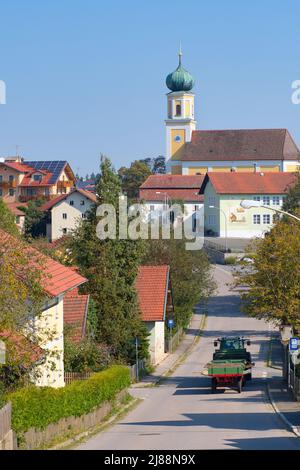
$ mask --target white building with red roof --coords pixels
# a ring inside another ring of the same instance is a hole
[[[179,202],[183,204],[184,212],[184,218],[185,223],[189,220],[192,227],[194,223],[196,212],[200,212],[203,209],[204,197],[199,191],[204,179],[204,175],[195,175],[191,176],[185,175],[168,175],[160,174],[158,175],[150,175],[140,188],[139,195],[140,200],[145,203],[147,212],[155,217],[162,213],[165,207]]]
[[[146,326],[149,333],[149,346],[150,360],[153,365],[157,364],[163,360],[165,356],[165,332],[167,319],[172,317],[174,312],[172,292],[170,276],[170,268],[166,265],[159,265],[157,266],[140,266],[135,285],[138,297],[142,319]]]
[[[40,209],[47,212],[46,231],[47,238],[52,242],[66,235],[76,228],[79,223],[86,218],[88,212],[97,201],[96,195],[92,192],[77,188],[67,194],[63,194],[45,203]]]
[[[215,173],[207,173],[201,187],[200,192],[204,197],[204,223],[206,235],[219,237],[242,238],[263,237],[272,227],[274,222],[278,216],[275,209],[281,209],[285,198],[290,187],[294,185],[297,180],[296,174],[289,172],[265,173],[261,172],[251,173]],[[260,204],[265,207],[255,207],[248,209],[241,208],[241,202],[244,200],[250,200],[254,201],[256,205]]]
[[[30,331],[35,333],[38,342],[38,346],[45,352],[45,361],[36,367],[36,374],[34,374],[34,383],[39,386],[64,387],[64,297],[69,295],[76,288],[75,294],[78,294],[77,288],[88,280],[72,269],[63,265],[49,257],[44,255],[21,240],[17,239],[0,229],[0,249],[4,250],[13,248],[24,253],[29,261],[28,266],[14,267],[21,278],[26,276],[26,271],[32,267],[40,270],[41,276],[39,281],[45,294],[45,300],[41,315],[36,318],[31,319],[30,327]],[[28,334],[25,326],[23,331],[18,333]]]

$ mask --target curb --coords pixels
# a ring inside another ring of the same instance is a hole
[[[181,353],[170,367],[153,381],[152,383],[148,384],[147,383],[143,385],[143,382],[137,382],[135,387],[133,388],[145,388],[154,387],[158,385],[163,379],[167,378],[170,373],[174,372],[190,349],[200,340],[201,335],[197,336],[195,335],[194,339],[192,340],[190,344],[188,344],[185,350]],[[201,333],[204,329],[207,317],[207,313],[205,312],[201,314],[201,319],[199,324],[199,328],[196,330]],[[146,378],[147,376],[143,377]],[[140,384],[140,386],[137,385]]]
[[[297,426],[294,426],[284,415],[278,408],[276,404],[273,399],[272,395],[270,391],[269,385],[267,383],[267,392],[269,400],[275,412],[281,419],[289,429],[291,431],[298,437],[300,437],[300,432]]]
[[[167,378],[168,378],[169,374],[174,372],[184,359],[185,357],[188,353],[195,345],[200,340],[201,336],[202,335],[196,336],[196,334],[194,338],[191,342],[182,353],[178,357],[175,361],[173,365],[159,377],[157,379],[154,384],[157,385],[162,379]],[[202,316],[199,327],[197,330],[201,333],[204,329],[207,317],[207,313],[204,313],[200,315]]]

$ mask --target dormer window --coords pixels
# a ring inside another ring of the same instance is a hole
[[[40,174],[34,174],[33,176],[33,180],[36,182],[41,182],[42,180],[42,175]]]

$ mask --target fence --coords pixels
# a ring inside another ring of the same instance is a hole
[[[13,440],[13,433],[11,427],[11,403],[7,403],[1,410],[0,408],[0,450],[12,450],[14,445]]]
[[[65,384],[67,385],[71,383],[76,380],[86,380],[91,377],[91,375],[94,373],[90,372],[83,373],[73,372],[65,372],[64,377]]]
[[[288,372],[288,385],[293,395],[295,400],[300,401],[300,378],[296,376],[295,366],[294,366],[291,361],[290,366]]]
[[[183,328],[179,328],[177,332],[171,337],[168,338],[165,346],[166,352],[170,352],[171,353],[176,349],[180,342],[184,334],[184,330]]]
[[[134,365],[130,366],[129,365],[130,376],[132,381],[136,381],[137,377],[137,367],[135,363]],[[138,360],[138,367],[139,377],[145,370],[145,361],[143,360]]]

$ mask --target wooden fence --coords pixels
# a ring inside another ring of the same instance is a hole
[[[129,366],[128,365],[130,373],[131,381],[137,381],[137,373],[136,364]],[[145,361],[143,360],[139,360],[138,363],[138,368],[139,376],[140,378],[143,374],[145,370]]]
[[[91,377],[91,375],[94,373],[90,372],[83,373],[73,372],[65,372],[64,377],[65,384],[68,385],[74,381],[79,380],[86,380]]]
[[[179,344],[184,334],[184,330],[183,328],[179,328],[177,332],[171,337],[168,338],[165,344],[165,346],[166,352],[173,353],[175,350]]]
[[[11,428],[11,403],[7,403],[4,407],[0,409],[0,450],[13,450],[14,446],[14,436],[13,432]]]

